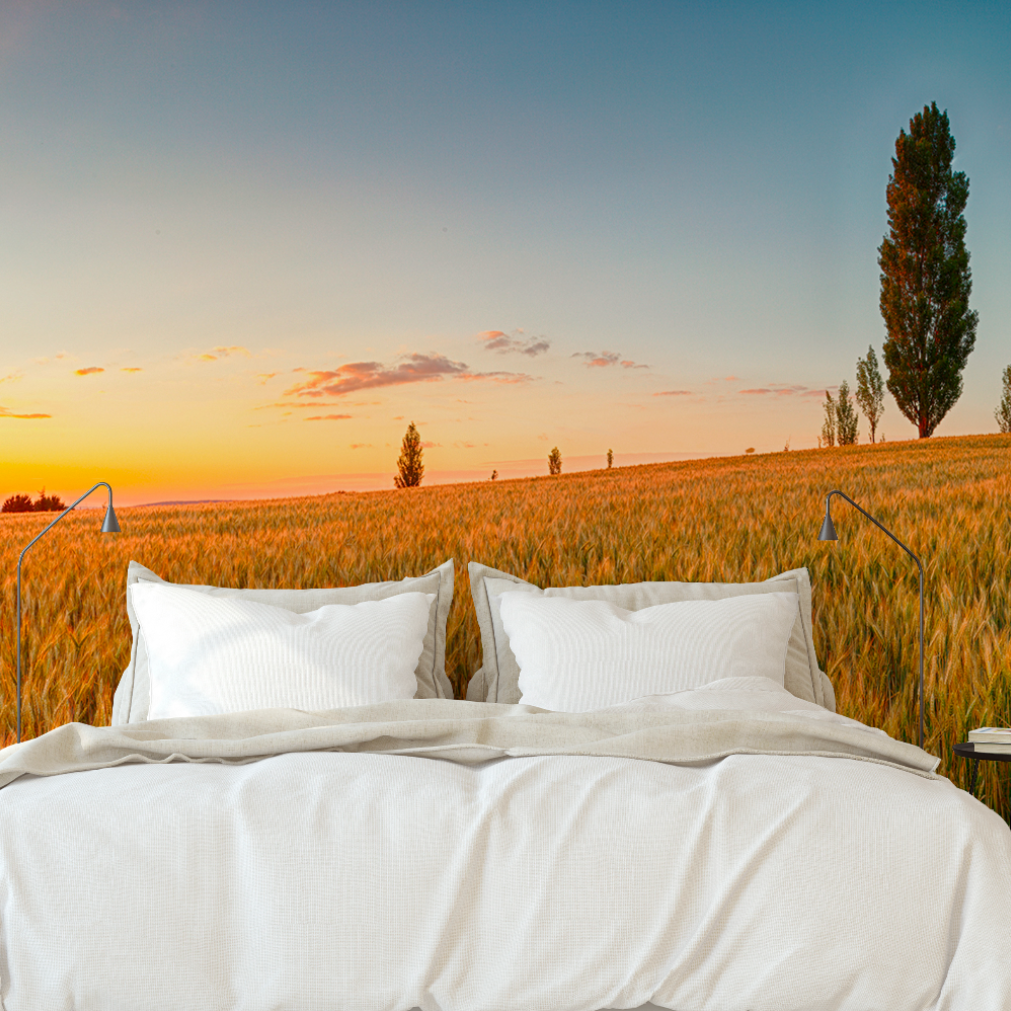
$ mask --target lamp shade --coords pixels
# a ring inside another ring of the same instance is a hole
[[[120,532],[120,526],[113,508],[111,501],[109,502],[101,530],[104,533],[116,533]]]
[[[826,514],[818,538],[821,541],[829,540],[834,541],[838,540],[830,512],[826,508]]]

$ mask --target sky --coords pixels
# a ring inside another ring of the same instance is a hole
[[[113,483],[118,503],[283,496],[391,486],[403,433],[414,420],[425,444],[426,483],[543,473],[555,445],[567,470],[641,462],[816,446],[825,390],[855,380],[856,359],[884,342],[876,251],[887,229],[885,194],[897,134],[931,100],[947,111],[957,146],[955,168],[969,174],[968,235],[979,328],[959,401],[935,434],[993,433],[1003,368],[1011,363],[1011,10],[1006,3],[231,3],[5,2],[0,12],[0,496],[46,489],[70,499],[101,479]],[[891,442],[917,435],[888,394],[879,430]]]

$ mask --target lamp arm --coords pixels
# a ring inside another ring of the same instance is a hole
[[[105,482],[99,482],[76,500],[32,539],[20,552],[17,565],[16,614],[17,644],[17,679],[16,683],[17,699],[17,743],[21,742],[22,712],[21,657],[21,570],[24,557],[28,550],[81,502],[100,487],[106,487],[108,491],[109,509],[113,505],[113,494],[111,486]]]
[[[924,569],[921,561],[915,553],[874,517],[843,492],[834,489],[826,496],[826,514],[829,514],[830,502],[833,495],[839,496],[859,511],[905,551],[917,563],[919,574],[919,646],[918,725],[919,746],[923,748],[924,738],[924,721],[923,710],[924,676],[923,669],[924,655]]]

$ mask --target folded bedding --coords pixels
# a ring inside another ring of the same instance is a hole
[[[1011,923],[1011,834],[999,817],[934,773],[936,758],[796,697],[768,678],[736,677],[585,713],[551,712],[529,706],[418,698],[318,712],[283,709],[156,720],[104,729],[72,724],[0,752],[0,994],[4,1009],[359,1009],[372,1011],[595,1011],[605,1008],[840,1011],[1003,1008],[1011,1006],[1011,972],[1001,946]]]

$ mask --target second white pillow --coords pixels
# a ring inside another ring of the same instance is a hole
[[[276,707],[318,710],[413,698],[418,686],[414,673],[428,628],[431,594],[411,593],[352,605],[332,604],[304,614],[248,600],[216,597],[171,585],[141,582],[128,587],[150,655],[151,700],[149,718],[207,715]]]
[[[594,710],[647,695],[683,691],[726,677],[765,676],[783,686],[786,653],[798,606],[798,594],[789,592],[668,603],[631,612],[605,601],[542,597],[523,592],[508,592],[500,595],[502,620],[520,668],[521,703],[555,711],[578,712]]]

